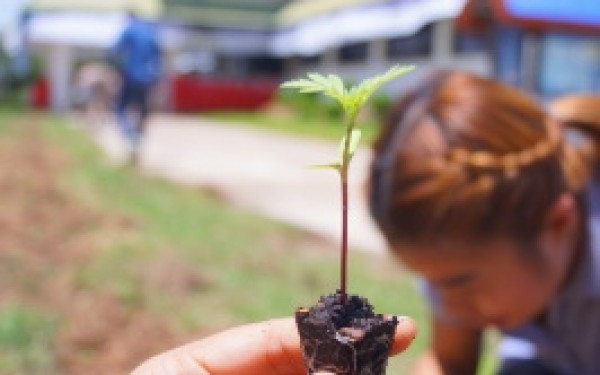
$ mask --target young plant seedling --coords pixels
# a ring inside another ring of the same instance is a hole
[[[355,86],[347,88],[340,77],[333,75],[324,76],[317,73],[308,73],[307,78],[289,81],[283,84],[282,87],[297,89],[301,93],[322,93],[334,99],[342,106],[345,116],[345,133],[340,144],[340,160],[331,163],[314,166],[318,168],[330,168],[339,172],[341,183],[342,209],[342,220],[340,276],[340,292],[345,303],[347,296],[348,228],[348,176],[349,166],[360,140],[361,130],[356,128],[356,122],[358,114],[369,98],[377,89],[386,83],[414,69],[412,66],[402,67],[396,65],[383,74],[367,79]]]
[[[348,175],[350,163],[358,147],[362,131],[357,128],[357,118],[360,111],[372,94],[384,84],[414,69],[412,66],[402,67],[396,65],[384,73],[365,80],[355,86],[347,87],[339,76],[333,75],[326,76],[316,73],[308,73],[307,78],[290,81],[283,84],[283,88],[297,89],[301,93],[321,93],[334,99],[340,104],[344,112],[345,132],[340,144],[340,153],[339,160],[314,167],[335,169],[339,174],[341,184],[342,210],[342,227],[340,251],[340,287],[337,293],[321,298],[318,304],[309,309],[301,308],[297,310],[296,317],[306,364],[309,374],[324,371],[345,375],[372,374],[384,374],[388,355],[397,323],[397,318],[389,316],[375,315],[372,307],[365,298],[348,295]]]

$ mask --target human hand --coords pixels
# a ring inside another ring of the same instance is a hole
[[[306,373],[300,347],[300,341],[295,323],[292,318],[284,318],[246,325],[231,329],[169,351],[148,360],[133,371],[130,375],[290,375],[302,375]],[[401,317],[396,330],[395,341],[390,354],[394,355],[403,351],[409,346],[416,334],[416,328],[414,322],[409,318]]]

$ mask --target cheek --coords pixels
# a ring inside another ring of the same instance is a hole
[[[475,319],[479,320],[482,314],[481,307],[483,301],[493,300],[492,296],[484,291],[472,287],[470,288],[462,288],[457,290],[447,291],[441,294],[442,304],[451,315],[461,318],[470,319]]]
[[[527,322],[543,311],[551,295],[550,288],[547,282],[531,272],[512,272],[509,277],[505,276],[499,276],[481,290],[485,293],[478,293],[479,299],[479,305],[481,310],[490,312],[494,311],[500,316],[506,319],[513,325],[519,325]]]
[[[450,295],[446,295],[442,297],[442,304],[449,314],[458,318],[472,318],[478,315],[474,300],[472,294],[463,294],[451,293]]]
[[[507,285],[490,285],[488,288],[482,288],[481,292],[477,294],[478,304],[480,311],[484,312],[489,315],[510,315],[515,310],[516,304],[516,300],[522,300],[520,296],[515,295],[514,291],[518,291],[517,289],[513,289]]]
[[[515,300],[522,300],[524,296],[516,296],[509,286],[494,282],[492,280],[478,282],[470,287],[459,290],[443,293],[442,300],[443,304],[449,312],[458,317],[469,318],[478,321],[486,321],[493,320],[513,314],[516,306]]]

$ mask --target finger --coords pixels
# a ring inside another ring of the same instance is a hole
[[[292,317],[253,324],[229,330],[188,346],[188,348],[196,360],[206,368],[209,372],[221,375],[240,373],[243,368],[244,374],[299,374],[305,371],[296,325]],[[407,317],[399,317],[399,321],[395,334],[395,340],[389,355],[394,355],[402,352],[407,348],[416,336],[416,326],[413,320]]]
[[[140,375],[154,373],[157,368],[161,374],[212,374],[225,375],[242,373],[246,375],[295,375],[306,374],[300,346],[300,342],[295,323],[292,318],[285,318],[238,327],[203,339],[158,356],[144,364],[133,373]],[[416,328],[413,320],[405,317],[399,317],[399,322],[396,330],[395,341],[390,354],[394,355],[404,351],[410,344],[416,335]]]
[[[291,317],[252,324],[225,331],[195,343],[189,344],[183,348],[210,374],[228,375],[233,374],[261,375],[276,374],[287,375],[305,374],[305,370],[300,346],[300,342],[295,322]]]
[[[414,320],[408,317],[400,316],[398,319],[398,323],[395,334],[395,338],[394,343],[390,352],[390,356],[392,356],[400,353],[407,349],[416,336],[417,330]]]

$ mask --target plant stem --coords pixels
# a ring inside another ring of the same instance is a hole
[[[341,268],[340,272],[341,278],[341,289],[342,303],[345,303],[347,299],[347,283],[348,243],[348,185],[346,181],[342,180],[341,184],[342,194],[342,228],[341,249],[340,253],[341,259]]]
[[[342,160],[340,171],[342,199],[342,226],[341,243],[340,256],[341,260],[340,265],[340,288],[342,303],[346,303],[347,297],[348,249],[348,170],[351,157],[349,148],[351,139],[352,131],[354,127],[354,118],[350,118],[346,127],[346,135],[343,147]]]

